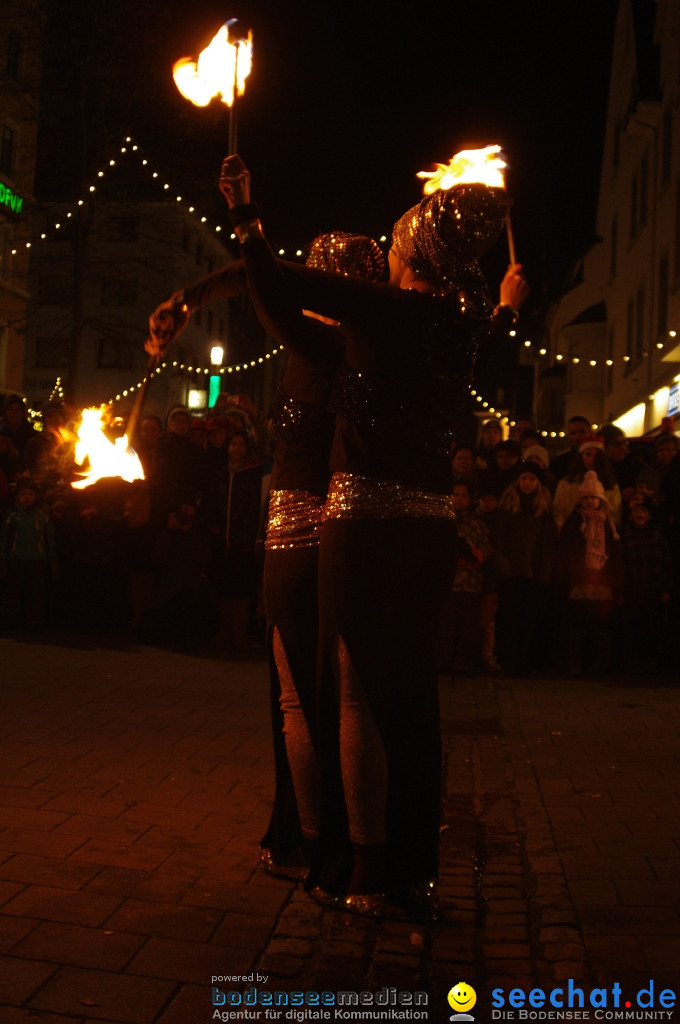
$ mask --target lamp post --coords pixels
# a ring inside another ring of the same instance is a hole
[[[221,390],[221,380],[222,376],[220,372],[223,363],[225,351],[222,345],[216,344],[211,347],[210,354],[210,360],[212,371],[209,380],[208,408],[210,409],[215,406]]]

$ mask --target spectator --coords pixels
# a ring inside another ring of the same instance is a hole
[[[474,447],[464,444],[458,444],[452,449],[451,458],[454,485],[457,482],[470,483],[474,490],[478,476],[478,472],[476,452]]]
[[[241,650],[248,647],[248,629],[257,587],[257,567],[255,547],[261,523],[261,489],[262,467],[255,456],[249,438],[238,432],[230,439],[228,449],[228,471],[223,481],[221,510],[226,547],[223,579],[220,583],[220,628],[215,640]]]
[[[621,518],[621,494],[612,468],[604,452],[604,443],[601,438],[591,435],[584,437],[577,452],[573,458],[569,473],[557,483],[554,501],[558,527],[560,530],[580,499],[580,487],[588,471],[594,471],[603,487],[608,506],[613,519],[619,525]]]
[[[457,514],[459,543],[456,573],[443,613],[442,651],[443,669],[451,668],[454,675],[475,676],[479,672],[481,653],[481,609],[483,586],[483,565],[492,553],[488,529],[483,521],[473,510],[473,492],[470,483],[457,482],[453,487],[452,502]]]
[[[491,555],[483,562],[483,580],[480,616],[481,638],[481,660],[483,669],[492,674],[496,674],[502,671],[496,657],[495,623],[498,604],[500,580],[497,552],[499,505],[501,490],[497,475],[491,471],[485,471],[480,474],[478,486],[478,496],[477,513],[488,529],[491,546]]]
[[[0,419],[0,469],[8,487],[20,471],[21,465],[19,457],[12,440],[11,430],[8,424]],[[7,498],[7,492],[5,492],[3,500]]]
[[[673,570],[670,548],[663,532],[655,521],[656,506],[647,496],[640,496],[631,502],[621,535],[624,565],[624,605],[623,609],[624,635],[629,664],[635,669],[648,672],[658,671],[661,666],[661,655],[665,648],[664,620],[666,607],[670,601],[673,584]]]
[[[58,567],[55,551],[54,531],[49,516],[37,503],[38,484],[26,475],[21,475],[15,481],[13,506],[5,513],[0,530],[0,575],[6,582],[2,597],[0,624],[3,628],[25,627],[30,630],[37,630],[45,624],[49,580],[51,575],[56,578]]]
[[[583,441],[591,432],[591,423],[585,416],[575,415],[568,422],[566,432],[567,449],[553,458],[550,465],[550,471],[558,482],[569,473],[575,456],[578,452]]]
[[[14,447],[23,463],[24,450],[28,442],[36,435],[36,431],[28,421],[26,404],[19,394],[12,394],[5,399],[3,407],[3,419],[10,430],[10,436]]]
[[[527,431],[532,431],[536,434],[536,426],[532,419],[526,416],[519,416],[509,430],[509,439],[521,445],[521,439],[523,434]]]
[[[486,420],[482,426],[480,443],[478,449],[478,458],[483,462],[483,467],[492,468],[496,467],[496,450],[497,446],[503,439],[503,433],[501,425],[498,418]]]
[[[628,502],[633,495],[636,478],[642,467],[640,463],[630,455],[628,442],[624,430],[612,423],[608,423],[601,427],[598,433],[604,442],[604,451],[611,464],[618,485],[621,492],[623,502]]]
[[[540,648],[540,635],[543,629],[542,596],[551,578],[556,542],[556,531],[552,501],[548,490],[543,483],[543,469],[538,463],[524,462],[517,467],[517,477],[501,496],[497,540],[497,558],[501,577],[497,617],[497,654],[502,667],[511,674],[526,674],[537,665],[537,654]]]
[[[191,428],[191,416],[184,406],[178,405],[171,408],[166,421],[166,434],[156,442],[155,455],[148,480],[151,500],[151,519],[160,528],[166,525],[171,514],[183,505],[195,508],[205,488],[207,479],[207,456],[191,442],[189,435]]]
[[[610,668],[614,611],[622,589],[622,572],[620,542],[605,490],[594,470],[587,470],[580,484],[576,505],[566,521],[559,540],[557,576],[563,586],[567,598],[566,621],[566,646],[569,675],[579,676],[585,671],[601,674]]]

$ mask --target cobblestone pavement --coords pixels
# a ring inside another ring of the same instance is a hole
[[[560,988],[571,980],[585,992],[619,982],[628,1001],[643,987],[680,990],[680,775],[677,740],[680,715],[675,678],[616,675],[603,681],[556,678],[441,680],[447,785],[442,836],[441,896],[451,921],[424,927],[395,910],[380,924],[318,907],[294,884],[268,877],[257,864],[257,843],[267,824],[272,785],[266,664],[260,654],[238,660],[219,652],[174,652],[105,640],[61,637],[34,643],[0,639],[3,670],[0,761],[0,1024],[207,1024],[218,1009],[211,1004],[212,978],[253,974],[253,983],[215,982],[220,991],[250,989],[265,974],[267,989],[297,991],[426,992],[428,1021],[449,1021],[447,992],[460,980],[477,989],[476,1020],[490,1020],[492,989]]]

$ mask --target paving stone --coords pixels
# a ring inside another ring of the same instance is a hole
[[[121,1024],[147,1024],[156,1017],[175,989],[174,982],[92,970],[85,970],[66,967],[61,969],[34,995],[29,1004],[31,1008],[56,1011],[71,1015],[86,1014],[93,1020],[104,1020]]]
[[[123,970],[133,956],[147,940],[145,935],[130,935],[114,931],[47,922],[32,928],[32,932],[12,949],[12,955],[29,959],[81,967],[87,967],[117,971]]]

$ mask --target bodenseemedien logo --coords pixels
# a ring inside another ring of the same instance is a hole
[[[464,982],[459,982],[450,989],[447,998],[450,1006],[455,1012],[450,1017],[450,1021],[474,1021],[474,1017],[468,1011],[472,1009],[476,1002],[476,992],[471,986]]]

